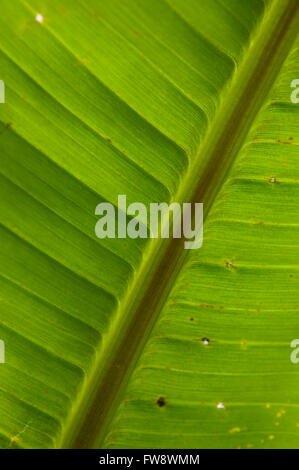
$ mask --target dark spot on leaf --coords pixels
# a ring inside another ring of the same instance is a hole
[[[193,321],[194,321],[194,318],[192,317],[188,320]]]
[[[164,407],[166,404],[166,402],[164,398],[163,397],[159,397],[156,401],[157,406],[162,407]]]
[[[6,123],[2,125],[0,129],[0,135],[1,135],[8,129],[12,126],[12,123]]]
[[[200,340],[206,345],[208,345],[210,341],[210,339],[206,337],[204,337]]]
[[[106,141],[111,144],[112,142],[113,141],[109,138],[106,138]]]
[[[289,139],[289,140],[293,141],[291,140],[294,140],[294,137],[290,136]]]
[[[293,274],[290,274],[289,277],[292,278],[294,277]]]

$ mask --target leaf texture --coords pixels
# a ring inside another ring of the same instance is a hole
[[[6,86],[6,103],[0,105],[0,337],[6,344],[6,363],[0,366],[0,447],[50,448],[63,446],[70,426],[76,427],[87,409],[96,378],[107,366],[115,332],[126,324],[125,304],[132,297],[146,266],[151,264],[149,253],[153,243],[143,239],[96,239],[94,209],[102,200],[117,205],[117,195],[126,194],[128,203],[174,201],[192,167],[205,164],[199,150],[213,125],[234,79],[269,12],[278,2],[256,0],[241,2],[234,0],[62,0],[1,0],[0,71]],[[206,222],[203,249],[188,256],[132,377],[103,445],[109,447],[188,447],[294,445],[297,437],[296,371],[289,359],[289,341],[296,337],[298,301],[298,250],[297,235],[298,108],[289,102],[289,83],[298,73],[298,46],[297,42],[215,202]],[[159,408],[155,401],[164,396],[167,404]],[[216,403],[223,402],[226,409],[217,409]],[[294,4],[292,0],[282,0],[285,6]],[[203,345],[202,338],[209,338],[209,345]],[[36,14],[42,15],[43,22],[36,21]]]

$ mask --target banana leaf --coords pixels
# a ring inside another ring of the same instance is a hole
[[[291,359],[291,343],[299,333],[299,126],[299,105],[290,98],[297,90],[291,85],[299,76],[299,3],[295,0],[33,0],[1,0],[0,24],[0,78],[5,85],[5,103],[0,103],[0,338],[5,346],[5,362],[0,364],[0,448],[298,448],[299,434],[298,366]],[[117,206],[119,194],[126,195],[128,204],[138,201],[148,208],[151,202],[204,202],[204,240],[200,250],[184,250],[183,239],[96,238],[96,206],[103,201]]]

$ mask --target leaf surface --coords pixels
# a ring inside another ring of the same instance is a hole
[[[298,44],[294,47],[269,98],[265,98],[295,38],[297,7],[295,0],[272,1],[252,0],[241,4],[235,0],[121,0],[62,0],[1,1],[0,72],[6,86],[6,103],[0,105],[0,216],[0,298],[1,306],[0,337],[6,345],[6,363],[0,366],[0,446],[37,448],[69,446],[164,447],[260,445],[296,443],[296,419],[289,409],[296,409],[295,389],[296,373],[289,359],[289,341],[296,337],[298,289],[296,285],[296,241],[298,128],[297,107],[289,102],[290,83],[298,73]],[[105,200],[117,206],[117,195],[126,194],[128,204],[136,201],[144,203],[192,200],[199,187],[207,208],[204,248],[185,257],[180,245],[174,247],[174,258],[161,280],[163,260],[172,250],[172,240],[97,239],[94,234],[96,205]],[[165,397],[166,406],[157,406],[158,397]],[[204,336],[210,339],[209,346],[199,340]],[[252,387],[260,373],[259,389]],[[261,111],[250,129],[254,117],[265,100]],[[216,409],[219,400],[225,404],[225,409]],[[42,23],[36,21],[36,14],[42,15]]]

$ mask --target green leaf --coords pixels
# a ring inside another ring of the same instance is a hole
[[[0,73],[6,87],[5,104],[0,104],[0,215],[0,339],[5,342],[6,363],[0,365],[0,447],[94,447],[296,447],[299,420],[296,396],[297,372],[290,360],[290,341],[296,338],[298,303],[298,107],[290,101],[290,82],[298,76],[298,9],[297,0],[225,0],[50,0],[1,0]],[[118,194],[126,194],[128,203],[177,202],[197,201],[205,204],[204,248],[186,253],[182,240],[97,239],[94,232],[96,206],[104,200],[116,205]]]

